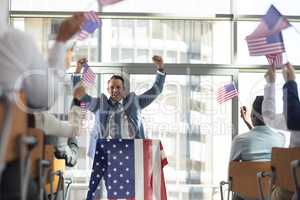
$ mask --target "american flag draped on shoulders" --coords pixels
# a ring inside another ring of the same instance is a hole
[[[83,68],[83,75],[82,80],[85,85],[89,86],[93,86],[95,83],[96,75],[92,70],[87,63],[84,63],[83,66],[84,70]]]
[[[238,96],[238,92],[235,86],[234,82],[230,83],[224,85],[217,90],[217,102],[220,104],[229,100],[236,96]]]
[[[84,12],[85,20],[82,26],[80,31],[77,35],[77,39],[80,41],[85,40],[90,34],[94,33],[97,28],[100,27],[101,23],[101,22],[97,15],[94,11]]]
[[[247,42],[250,56],[260,56],[265,55],[270,65],[282,65],[282,54],[285,50],[284,44],[281,31],[282,30],[290,26],[290,25],[286,17],[284,17],[272,4],[263,18],[261,20],[258,26],[253,33],[246,37]]]
[[[102,198],[112,200],[116,200],[120,199],[125,200],[167,200],[167,196],[164,176],[163,172],[163,168],[168,162],[163,152],[163,148],[159,140],[141,139],[98,139],[96,148],[91,177],[89,185],[89,190],[87,196],[87,200],[92,200]],[[98,198],[95,192],[99,185],[101,179],[105,179],[105,195]]]

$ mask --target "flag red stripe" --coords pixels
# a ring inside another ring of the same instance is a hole
[[[238,96],[238,93],[233,93],[235,94],[228,95],[222,98],[217,99],[218,103],[222,103],[233,98],[233,97]]]
[[[274,66],[282,65],[283,63],[282,59],[282,55],[280,52],[279,54],[271,55],[266,55],[266,57],[270,65],[276,65]]]
[[[265,50],[253,52],[250,52],[251,57],[252,56],[256,56],[254,55],[259,56],[263,55],[272,54],[281,53],[285,51],[285,49],[283,48],[279,49],[275,49]]]
[[[283,47],[282,43],[275,43],[271,44],[263,43],[256,44],[258,43],[254,44],[248,45],[249,50],[255,50],[263,48],[270,48]]]
[[[167,195],[165,181],[164,177],[163,168],[161,168],[161,185],[160,189],[161,193],[161,199],[159,200],[167,200]]]
[[[234,90],[233,91],[227,93],[219,94],[221,95],[217,96],[217,99],[222,99],[227,97],[228,96],[234,95],[238,93]]]
[[[232,99],[230,98],[238,95],[235,94],[231,94],[233,95],[229,95],[223,98],[216,99],[219,101],[227,100],[228,99]]]
[[[253,42],[265,41],[265,38],[263,37],[261,37],[259,38],[248,39],[247,37],[246,41],[250,43]]]
[[[224,92],[224,94],[217,97],[217,99],[223,99],[229,97],[227,96],[237,95],[237,92],[235,91],[230,92],[225,94]]]
[[[253,53],[259,53],[265,51],[273,51],[284,50],[284,48],[281,44],[279,47],[279,45],[277,46],[266,46],[254,48],[249,48],[249,52],[250,51]]]
[[[151,176],[152,172],[151,171],[150,166],[152,166],[152,141],[150,140],[144,140],[143,144],[144,154],[144,200],[152,200],[152,190],[149,190],[149,188],[152,188],[151,183]]]
[[[216,99],[218,100],[222,100],[227,99],[233,97],[237,95],[236,93],[231,93],[233,94],[223,96],[223,97]]]

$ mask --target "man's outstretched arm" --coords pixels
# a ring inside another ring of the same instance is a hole
[[[286,82],[283,88],[284,100],[284,109],[283,107],[286,116],[287,124],[288,129],[293,130],[300,130],[300,125],[298,122],[300,118],[300,104],[298,94],[297,84],[295,81],[295,73],[293,68],[291,64],[288,63],[284,66],[283,71],[283,75]]]
[[[157,73],[155,81],[152,87],[148,90],[142,94],[138,96],[139,104],[142,110],[144,108],[153,102],[158,95],[162,92],[164,86],[165,78],[166,74],[164,70],[164,65],[162,57],[158,56],[153,56],[153,59],[152,57],[153,62],[156,66],[157,70]]]

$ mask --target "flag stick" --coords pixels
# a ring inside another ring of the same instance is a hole
[[[235,85],[235,84],[234,80],[233,83],[234,87],[238,94],[238,96],[237,94],[239,104],[243,105],[242,104],[242,102],[240,98],[239,93]],[[240,106],[239,105],[239,107],[240,107]]]
[[[284,54],[287,62],[289,62],[288,56],[286,51]],[[300,34],[300,33],[299,32],[299,34]]]
[[[76,41],[74,41],[71,47],[71,51],[73,51],[76,45]]]
[[[292,26],[296,32],[300,35],[300,31],[294,26]]]

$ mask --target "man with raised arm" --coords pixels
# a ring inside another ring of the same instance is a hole
[[[142,121],[141,112],[144,108],[151,104],[161,92],[162,92],[165,80],[165,76],[163,59],[159,56],[153,56],[153,61],[156,66],[157,71],[155,81],[152,87],[141,95],[136,95],[133,91],[125,95],[125,86],[123,77],[118,75],[113,75],[108,81],[108,86],[107,90],[110,96],[108,98],[103,94],[96,98],[92,97],[85,93],[85,88],[82,86],[75,88],[74,93],[75,98],[87,104],[87,108],[95,114],[96,120],[91,135],[90,148],[88,153],[90,157],[94,156],[97,138],[145,138],[144,130]],[[73,78],[74,84],[78,83],[81,79],[79,75],[75,75]],[[78,65],[76,72],[80,73],[82,65]]]

